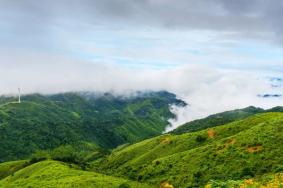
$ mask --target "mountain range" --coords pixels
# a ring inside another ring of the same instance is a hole
[[[283,186],[283,112],[283,107],[278,106],[267,110],[251,106],[243,109],[238,109],[211,115],[205,118],[189,122],[168,133],[163,133],[169,118],[174,118],[174,114],[170,113],[170,105],[186,106],[186,103],[176,98],[174,94],[164,91],[159,92],[142,92],[129,96],[117,96],[107,93],[102,94],[86,93],[67,93],[52,95],[44,95],[36,94],[24,96],[22,103],[15,103],[15,97],[0,97],[0,104],[0,161],[0,187],[84,187],[151,188],[224,187],[278,187]]]
[[[186,105],[183,101],[176,99],[176,95],[163,91],[159,92],[137,93],[135,95],[126,97],[116,96],[107,93],[103,94],[81,93],[67,93],[52,95],[43,95],[37,94],[22,96],[22,103],[15,103],[16,99],[12,97],[0,97],[0,161],[4,161],[20,159],[27,157],[37,150],[42,150],[53,149],[62,145],[75,145],[79,142],[88,142],[107,149],[115,148],[119,145],[127,143],[132,143],[155,136],[160,135],[168,124],[168,119],[174,117],[174,114],[170,112],[169,104],[182,105]]]

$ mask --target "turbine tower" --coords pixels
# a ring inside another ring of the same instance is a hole
[[[18,103],[21,103],[21,88],[18,88]]]

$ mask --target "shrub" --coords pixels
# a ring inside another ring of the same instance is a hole
[[[50,155],[48,151],[38,150],[40,151],[36,151],[34,154],[33,153],[29,162],[32,164],[37,162],[45,160],[50,158]]]
[[[199,135],[196,137],[196,141],[200,143],[206,141],[206,137]]]
[[[160,163],[161,162],[157,160],[156,162],[155,160],[155,165],[159,165]]]
[[[51,157],[53,160],[57,160],[59,161],[73,163],[78,164],[80,162],[79,157],[76,152],[74,148],[72,146],[68,145],[66,146],[61,146],[55,149],[51,152]]]
[[[118,187],[121,188],[131,188],[131,186],[127,183],[123,183]]]
[[[254,175],[254,174],[253,170],[249,167],[246,167],[242,170],[241,177],[253,177]]]

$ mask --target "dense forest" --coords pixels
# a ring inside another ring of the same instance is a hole
[[[160,135],[168,124],[167,120],[174,117],[169,108],[170,104],[182,105],[186,105],[183,101],[176,99],[175,95],[164,91],[158,92],[137,93],[129,97],[115,96],[108,93],[102,94],[86,93],[68,93],[52,95],[41,95],[37,94],[24,96],[20,104],[13,102],[17,100],[11,97],[0,97],[0,161],[4,162],[10,160],[22,159],[29,156],[37,150],[44,150],[53,149],[63,145],[77,145],[78,143],[87,142],[106,149],[110,149],[126,143],[132,143],[155,136]]]

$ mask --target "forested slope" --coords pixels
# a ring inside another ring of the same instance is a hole
[[[38,150],[42,150],[53,149],[62,145],[75,145],[79,142],[90,142],[104,148],[113,148],[121,144],[136,142],[143,139],[160,135],[168,124],[167,120],[175,116],[169,110],[169,104],[173,104],[186,105],[183,101],[178,100],[175,95],[167,92],[150,92],[146,93],[139,93],[128,97],[116,96],[109,94],[75,93],[68,93],[53,95],[41,95],[37,94],[24,96],[20,104],[14,102],[17,98],[7,97],[1,97],[0,104],[0,162],[4,161],[20,159],[27,157],[34,152]]]

